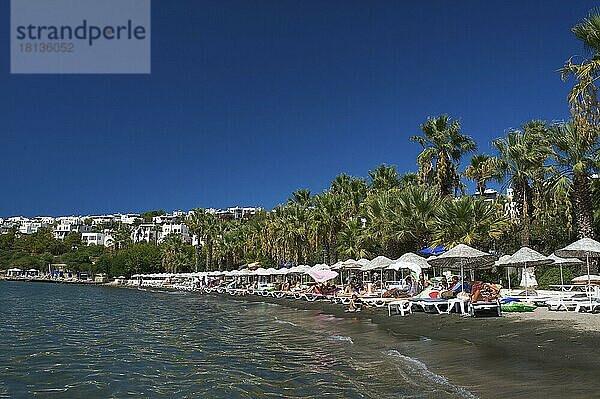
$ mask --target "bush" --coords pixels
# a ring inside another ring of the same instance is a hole
[[[540,270],[539,275],[536,272],[536,277],[538,284],[538,288],[543,289],[548,289],[550,285],[557,284],[561,284],[560,273],[560,267],[551,267],[544,270]],[[563,270],[563,279],[565,283],[569,284],[573,277],[573,273],[571,269],[566,266]]]

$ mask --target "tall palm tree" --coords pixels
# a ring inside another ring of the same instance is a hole
[[[490,249],[492,241],[500,238],[509,227],[509,221],[499,207],[482,199],[477,199],[468,196],[464,196],[459,199],[445,202],[437,215],[433,235],[437,243],[450,247],[460,244],[469,245],[484,249]]]
[[[376,191],[384,191],[400,187],[400,182],[399,175],[395,167],[383,164],[376,167],[373,171],[369,171],[368,173],[371,180],[370,189]]]
[[[552,150],[547,138],[547,126],[545,121],[534,121],[526,122],[521,130],[512,130],[507,133],[506,137],[495,140],[491,142],[498,152],[498,157],[491,161],[497,170],[496,174],[498,181],[504,181],[513,188],[513,198],[521,227],[521,243],[524,247],[529,245],[530,237],[530,219],[533,212],[533,185],[537,182],[543,181],[550,169],[546,164],[547,161],[552,154]]]
[[[578,126],[571,121],[555,126],[550,130],[551,142],[555,149],[555,154],[560,172],[571,180],[571,197],[573,201],[573,214],[579,238],[587,237],[594,238],[594,222],[592,196],[590,182],[591,174],[598,170],[598,153],[600,146],[597,140],[589,141],[586,134],[582,134],[577,131]]]
[[[344,209],[343,205],[344,201],[342,196],[331,191],[326,191],[315,197],[315,206],[312,213],[311,213],[315,231],[320,240],[321,247],[323,248],[323,262],[332,264],[337,261],[337,237],[344,220]]]
[[[163,268],[169,273],[178,273],[185,264],[186,258],[183,254],[182,256],[184,244],[180,235],[176,234],[168,234],[161,243],[161,256]]]
[[[483,196],[486,189],[487,183],[490,179],[494,178],[496,170],[490,156],[483,154],[475,154],[471,159],[471,163],[465,170],[464,174],[467,179],[475,181],[480,196]]]
[[[118,252],[126,246],[132,242],[131,235],[131,228],[127,225],[121,224],[117,229],[113,231],[112,235],[114,240],[114,248],[115,252]]]
[[[344,222],[341,230],[339,234],[338,245],[337,249],[339,256],[343,259],[347,259],[352,258],[357,259],[366,258],[369,254],[365,245],[365,238],[362,227],[362,222],[356,218],[352,220]]]
[[[304,207],[309,207],[312,203],[312,198],[311,191],[307,189],[301,189],[294,191],[292,194],[292,198],[288,199],[288,203],[296,203]]]
[[[476,144],[469,136],[462,134],[459,120],[451,120],[448,115],[427,118],[427,122],[419,126],[424,136],[413,136],[409,139],[420,144],[423,150],[418,157],[419,170],[421,183],[437,187],[442,195],[456,194],[460,186],[458,168],[462,156],[469,152],[476,150]]]
[[[589,59],[584,59],[579,63],[575,63],[572,58],[567,61],[561,71],[563,80],[573,75],[576,81],[568,97],[574,124],[578,133],[583,136],[589,141],[595,141],[598,136],[597,128],[600,121],[600,113],[597,95],[598,90],[596,82],[600,76],[600,9],[596,8],[590,11],[587,17],[573,27],[572,31],[583,44],[589,55]]]
[[[201,256],[201,252],[204,248],[206,257],[206,270],[211,270],[212,262],[213,242],[217,232],[219,220],[216,215],[208,212],[201,208],[196,208],[187,219],[188,227],[194,234],[198,236],[199,242],[196,251],[196,269],[199,269],[199,260]],[[200,241],[204,244],[200,247]]]
[[[195,267],[195,271],[198,272],[200,268],[200,262],[201,256],[202,246],[200,242],[203,235],[203,220],[205,213],[204,209],[197,208],[192,210],[192,213],[188,215],[186,219],[186,223],[191,233],[196,236],[198,241],[196,247]]]

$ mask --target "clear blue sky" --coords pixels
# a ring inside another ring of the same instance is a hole
[[[361,177],[380,163],[396,165],[400,172],[414,171],[419,147],[408,140],[428,116],[446,113],[462,119],[463,131],[476,139],[481,151],[490,153],[489,141],[532,118],[551,120],[568,118],[566,95],[570,85],[562,82],[556,71],[569,56],[584,53],[569,29],[598,3],[589,1],[439,1],[417,2],[391,1],[251,1],[152,0],[152,75],[9,75],[9,1],[0,2],[0,113],[1,156],[0,161],[0,216],[80,214],[241,205],[271,207],[283,201],[298,187],[320,192],[340,171]]]

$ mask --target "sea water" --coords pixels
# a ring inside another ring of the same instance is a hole
[[[312,310],[299,310],[284,306],[258,302],[246,302],[225,297],[192,293],[22,282],[0,282],[0,398],[121,398],[125,397],[272,398],[452,398],[497,397],[493,387],[463,386],[443,373],[444,367],[431,367],[436,358],[428,354],[445,352],[453,356],[464,350],[468,343],[437,342],[428,338],[394,335],[366,321],[338,318]]]

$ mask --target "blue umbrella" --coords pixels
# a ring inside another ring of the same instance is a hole
[[[430,247],[422,249],[420,252],[421,253],[425,255],[434,255],[436,256],[442,254],[446,252],[446,249],[441,245],[439,245],[431,249]]]

